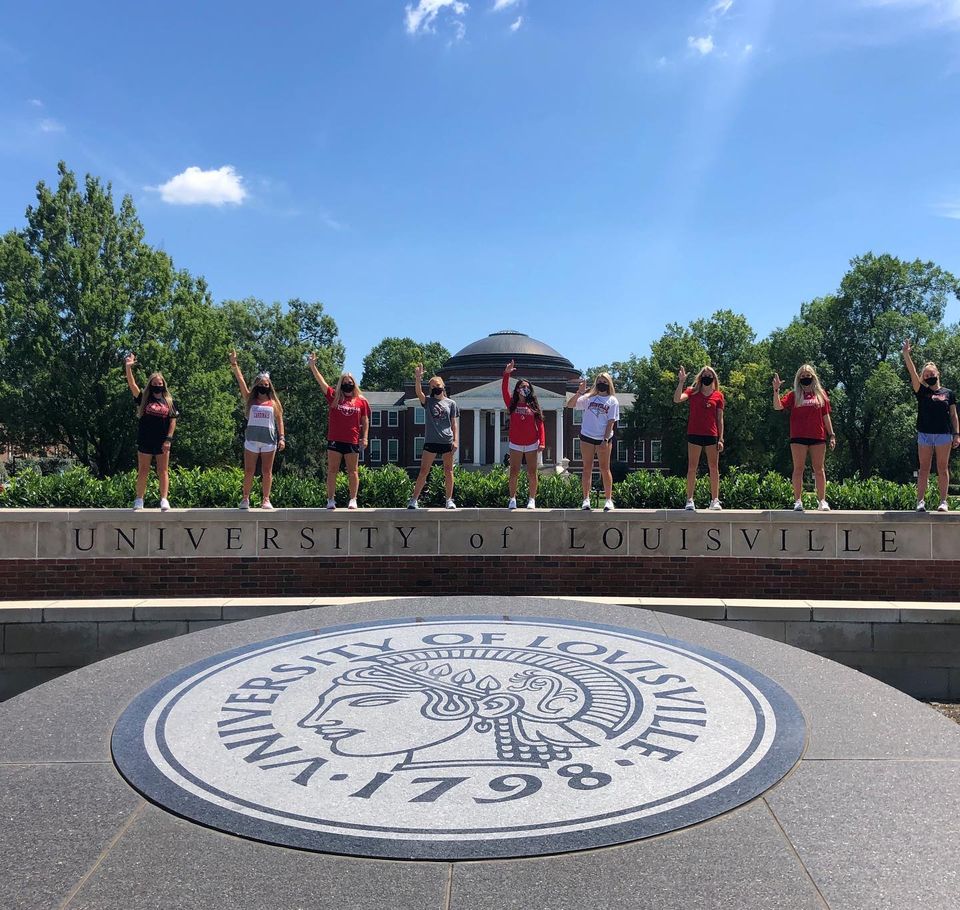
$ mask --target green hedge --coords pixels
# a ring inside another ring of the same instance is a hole
[[[31,469],[19,473],[0,494],[0,508],[128,508],[133,502],[136,473],[132,471],[97,480],[84,468],[74,467],[59,474],[43,475]],[[239,468],[219,469],[172,469],[169,498],[175,507],[236,507],[241,497],[242,473]],[[732,471],[721,479],[721,499],[727,509],[791,509],[794,497],[789,480],[780,475]],[[915,487],[877,479],[828,483],[828,499],[835,509],[880,510],[909,510],[915,507]],[[685,501],[685,478],[638,470],[614,486],[614,499],[619,508],[681,508]],[[508,498],[507,469],[498,466],[488,473],[456,469],[455,499],[461,507],[504,508]],[[405,507],[413,486],[406,472],[394,465],[371,470],[361,466],[360,507]],[[323,478],[276,474],[272,501],[279,507],[320,507],[327,501]],[[552,475],[541,479],[536,503],[542,508],[579,508],[582,498],[579,475]],[[423,506],[442,506],[444,502],[443,471],[434,467],[420,501]],[[708,478],[699,477],[695,499],[701,509],[709,503]],[[337,505],[346,506],[348,497],[346,474],[337,475]],[[146,496],[148,507],[157,505],[159,497],[156,475],[152,473]],[[522,504],[527,499],[527,475],[521,474],[517,500]],[[927,497],[928,509],[936,508],[937,496],[935,481]],[[804,493],[806,508],[816,508],[815,494]],[[251,504],[260,505],[259,482],[255,486]],[[602,496],[593,491],[594,505],[602,505]],[[952,508],[958,508],[957,499],[952,497]]]

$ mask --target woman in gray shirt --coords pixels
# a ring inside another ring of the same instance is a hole
[[[435,459],[439,454],[443,460],[447,510],[457,508],[453,499],[454,477],[453,473],[454,453],[458,446],[458,424],[459,410],[457,404],[446,396],[444,382],[440,376],[433,376],[428,383],[429,395],[425,394],[422,386],[423,366],[419,363],[415,369],[415,391],[425,411],[425,436],[420,468],[412,496],[408,503],[408,509],[419,509],[418,499],[425,485]]]

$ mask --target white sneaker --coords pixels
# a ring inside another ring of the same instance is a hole
[[[820,500],[818,507],[819,511],[824,512],[831,511],[831,508],[829,504],[826,500]]]
[[[144,500],[141,498],[135,498],[132,509],[133,508],[134,511],[138,511],[144,508]]]
[[[797,512],[804,512],[804,507],[801,499],[796,499],[794,505],[793,510]]]
[[[585,498],[582,504],[581,509],[585,511],[591,511],[592,507],[589,498]]]
[[[266,510],[274,510],[274,508],[269,500],[263,500],[262,502],[261,509]]]
[[[249,499],[242,499],[239,505],[239,510],[249,510],[250,506]]]
[[[916,510],[918,513],[927,512],[926,508],[925,501],[918,501],[916,506]]]
[[[526,507],[528,509],[536,509],[536,503],[534,498],[529,498]]]
[[[940,512],[949,512],[949,504],[947,500],[942,500],[939,505],[937,511]]]
[[[615,509],[612,499],[606,499],[603,509],[604,512],[609,512]]]
[[[335,499],[327,499],[326,510],[333,510],[336,508]]]
[[[160,511],[169,511],[171,507],[169,501],[165,498],[161,498],[160,503]]]
[[[348,503],[348,510],[354,510],[358,509],[357,499],[350,499]]]
[[[715,511],[722,510],[722,505],[718,499],[713,499],[709,505],[709,509]]]
[[[417,499],[412,498],[408,501],[407,508],[409,510],[419,510],[420,507]]]
[[[510,498],[508,502],[508,510],[516,510],[517,506],[516,498]]]
[[[446,501],[445,508],[449,510],[454,510],[457,508],[454,499],[447,499]]]
[[[684,508],[685,510],[690,511],[695,511],[695,507],[693,499],[688,499]]]

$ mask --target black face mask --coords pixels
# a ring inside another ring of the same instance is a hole
[[[705,375],[701,377],[701,384],[707,386],[712,385],[714,381],[713,377],[709,375]]]
[[[599,382],[596,387],[599,392],[603,393],[607,393],[609,390],[609,385],[605,382]]]
[[[803,377],[798,380],[802,386],[807,387],[811,385],[813,381],[812,377]]]
[[[935,387],[939,382],[939,377],[931,376],[924,380],[927,385],[931,387]]]
[[[435,387],[431,389],[430,394],[431,397],[439,397],[443,395],[445,389]]]
[[[348,394],[353,392],[356,386],[352,383],[341,383],[341,392]]]
[[[528,398],[530,394],[530,390],[524,386],[523,388],[519,389],[519,396],[524,399]]]
[[[155,395],[160,396],[164,395],[166,390],[165,386],[150,386],[151,394]]]
[[[258,386],[254,388],[254,393],[259,396],[266,396],[269,394],[270,388],[266,386]]]

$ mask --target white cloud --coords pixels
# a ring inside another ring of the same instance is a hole
[[[509,27],[510,31],[514,32],[518,31],[521,27],[525,18],[521,14]]]
[[[65,126],[52,118],[45,118],[40,120],[38,126],[41,131],[47,133],[65,132]]]
[[[701,37],[688,36],[687,40],[687,44],[690,49],[697,51],[700,55],[705,56],[713,52],[715,46],[712,35],[708,35]]]
[[[960,0],[860,0],[865,5],[871,7],[911,10],[919,12],[924,18],[923,25],[960,25]]]
[[[405,8],[405,26],[408,34],[413,35],[420,33],[435,33],[434,23],[442,10],[447,9],[453,17],[457,17],[455,22],[457,41],[465,35],[465,24],[458,18],[463,16],[469,8],[469,4],[460,0],[421,0],[414,6],[408,4]]]
[[[493,11],[500,11],[509,8],[518,4],[520,0],[495,0]]]
[[[241,177],[232,166],[228,165],[216,169],[204,170],[195,166],[189,167],[160,186],[153,188],[159,192],[164,202],[177,205],[210,205],[239,204],[248,196]]]
[[[28,103],[33,106],[39,108],[43,108],[44,104],[42,100],[34,98],[28,99]]]
[[[717,2],[711,7],[710,12],[717,15],[722,16],[726,14],[731,9],[734,4],[734,0],[717,0]]]
[[[956,220],[960,220],[960,200],[956,200],[958,201],[936,204],[932,208],[939,216]]]
[[[661,56],[656,62],[656,66],[659,68],[665,68],[669,62],[667,56]]]
[[[746,57],[752,54],[754,49],[753,45],[749,43],[743,46],[742,52],[742,56]]]

